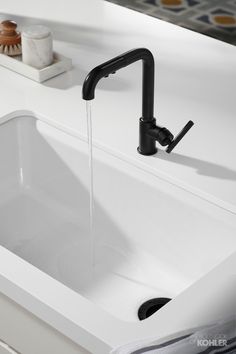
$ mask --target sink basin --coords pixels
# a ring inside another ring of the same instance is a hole
[[[89,172],[87,146],[85,142],[31,116],[25,116],[9,120],[0,126],[0,162],[2,167],[0,171],[0,245],[7,249],[76,292],[88,299],[114,316],[125,321],[138,321],[137,312],[140,305],[145,301],[154,297],[163,297],[174,298],[231,254],[236,247],[234,215],[138,168],[97,148],[94,148],[94,212],[93,231],[91,236],[89,217]]]

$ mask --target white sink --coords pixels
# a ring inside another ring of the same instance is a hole
[[[137,311],[142,302],[153,297],[165,297],[174,298],[225,259],[236,249],[236,229],[234,215],[175,186],[96,148],[94,150],[94,184],[95,204],[94,213],[95,267],[91,268],[91,249],[92,241],[89,229],[89,175],[87,146],[85,142],[33,117],[23,116],[6,121],[0,127],[0,245],[89,300],[113,316],[124,321],[138,322]]]
[[[89,177],[87,144],[31,117],[22,117],[8,121],[0,127],[1,195],[0,224],[0,241],[3,246],[71,288],[97,303],[113,314],[126,320],[137,320],[137,307],[145,300],[151,297],[166,296],[172,298],[207,272],[231,253],[236,248],[235,229],[224,217],[226,213],[179,189],[137,168],[131,167],[124,162],[99,151],[95,151],[94,174],[95,206],[94,236],[95,240],[95,273],[91,282],[89,277],[91,264],[90,254],[91,242],[89,231]]]

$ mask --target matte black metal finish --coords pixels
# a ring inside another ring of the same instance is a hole
[[[137,149],[140,154],[147,155],[152,155],[156,153],[158,151],[156,147],[156,140],[150,134],[149,136],[149,131],[150,131],[156,128],[156,120],[154,117],[152,120],[148,121],[144,121],[143,118],[140,118],[139,123],[139,146]]]
[[[138,316],[139,320],[143,320],[151,316],[155,313],[170,301],[172,300],[169,298],[153,298],[143,303],[140,307],[138,311]]]
[[[169,145],[166,150],[167,153],[170,153],[179,142],[191,128],[194,124],[193,121],[190,120],[180,132],[175,138]]]
[[[103,77],[107,77],[112,74],[121,69],[137,61],[142,60],[143,62],[143,79],[142,102],[142,116],[144,120],[149,120],[153,118],[154,96],[154,59],[152,53],[148,49],[144,48],[139,48],[127,52],[108,61],[94,68],[87,76],[84,82],[83,87],[83,99],[88,100],[94,99],[95,95],[95,89],[97,84]]]
[[[147,48],[139,48],[127,52],[108,61],[94,68],[87,76],[83,84],[82,95],[84,100],[92,100],[95,96],[95,90],[98,82],[103,78],[115,73],[116,71],[129,65],[141,59],[143,63],[142,99],[142,117],[140,118],[139,133],[139,142],[138,153],[145,155],[152,155],[157,152],[156,141],[157,141],[163,146],[170,146],[170,148],[166,151],[170,153],[177,144],[191,127],[190,124],[183,135],[182,131],[175,140],[173,136],[166,128],[157,126],[153,113],[154,113],[154,74],[155,68],[153,55]]]

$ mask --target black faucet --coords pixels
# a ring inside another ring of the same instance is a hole
[[[139,48],[127,52],[108,61],[94,68],[87,76],[84,82],[82,92],[84,100],[90,100],[94,99],[96,86],[100,79],[114,73],[118,70],[131,64],[141,59],[143,63],[142,106],[142,117],[140,118],[139,139],[138,153],[145,155],[152,155],[157,152],[156,141],[157,141],[163,146],[168,146],[166,152],[170,153],[173,149],[193,125],[193,121],[189,121],[179,134],[175,138],[168,129],[156,125],[156,120],[153,115],[154,107],[154,75],[155,65],[152,53],[147,48]]]

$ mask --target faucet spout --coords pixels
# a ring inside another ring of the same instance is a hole
[[[154,113],[154,89],[155,67],[154,59],[152,53],[147,48],[137,48],[139,49],[134,49],[112,59],[94,68],[87,76],[84,82],[82,90],[82,95],[84,100],[93,100],[95,96],[95,90],[98,83],[101,79],[115,73],[117,71],[137,61],[142,60],[143,65],[142,96],[142,116],[139,121],[139,142],[138,153],[145,155],[152,155],[157,152],[156,141],[157,141],[163,146],[168,146],[167,151],[169,154],[192,126],[194,122],[190,121],[188,123],[175,139],[168,129],[160,127],[156,125],[156,120],[153,115]]]
[[[95,95],[95,90],[98,82],[103,78],[137,61],[142,60],[143,64],[143,77],[142,100],[142,119],[145,121],[149,121],[153,119],[154,101],[154,59],[152,53],[148,49],[144,48],[139,48],[127,52],[108,61],[94,68],[87,76],[84,82],[83,87],[82,93],[85,100],[90,100],[94,99]]]

